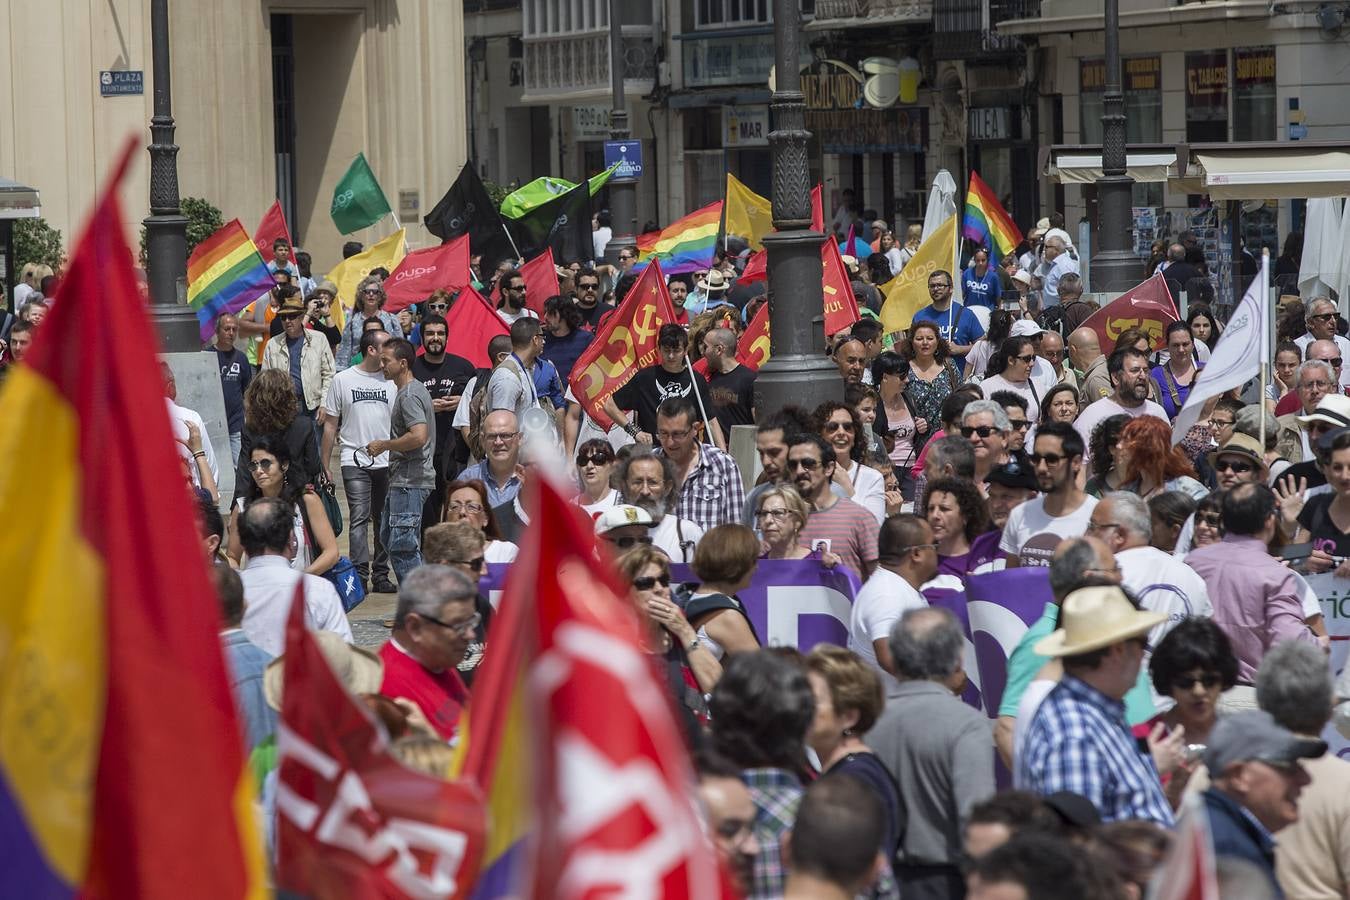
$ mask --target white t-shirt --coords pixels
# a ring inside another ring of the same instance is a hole
[[[189,433],[185,423],[190,422],[197,427],[208,466],[218,486],[220,475],[212,443],[208,435],[206,426],[201,416],[194,410],[177,405],[174,401],[166,397],[166,403],[171,419],[171,428],[175,439],[187,440]],[[183,444],[176,440],[174,445],[178,453],[185,461],[194,486],[200,487],[200,477],[192,452]]]
[[[993,392],[1006,391],[1016,394],[1026,400],[1027,404],[1026,416],[1029,421],[1036,422],[1039,418],[1039,390],[1033,390],[1031,380],[1020,384],[1009,381],[1000,374],[983,379],[979,384],[986,399],[992,399]]]
[[[853,501],[868,510],[877,520],[879,524],[885,522],[885,477],[875,469],[857,462],[853,462],[848,473],[854,488]]]
[[[606,495],[596,502],[592,503],[577,503],[587,514],[593,518],[597,517],[601,514],[619,503],[619,492],[611,488]],[[584,495],[579,495],[578,500],[579,498]]]
[[[892,627],[907,610],[929,606],[926,599],[903,578],[882,566],[878,566],[859,591],[854,600],[850,615],[848,647],[878,672],[887,690],[898,685],[897,680],[879,665],[873,641],[888,638]]]
[[[704,532],[698,525],[689,520],[678,520],[674,514],[667,514],[651,531],[653,545],[667,554],[674,563],[687,563],[692,561],[694,554],[694,547],[703,536]],[[686,547],[681,549],[681,534]]]
[[[1192,616],[1213,617],[1213,609],[1204,580],[1192,568],[1170,554],[1149,546],[1142,546],[1118,551],[1115,556],[1122,573],[1122,584],[1133,593],[1143,609],[1168,614],[1168,620],[1154,627],[1149,634],[1149,646],[1156,647],[1163,637],[1184,618]]]
[[[471,424],[470,414],[472,405],[469,401],[476,389],[477,374],[468,381],[462,394],[463,400],[457,405],[452,422],[452,427],[456,428],[467,427]]]
[[[484,551],[484,558],[486,563],[509,563],[514,561],[518,553],[518,546],[512,542],[500,540],[490,540],[486,545]]]
[[[496,310],[499,316],[508,326],[513,324],[518,320],[522,318],[529,318],[538,319],[537,313],[527,307],[523,308],[518,312],[513,313],[503,307]]]
[[[397,392],[397,385],[387,380],[382,371],[373,373],[365,372],[356,365],[338,372],[333,378],[323,401],[323,406],[328,415],[337,417],[339,422],[338,435],[341,466],[355,466],[354,451],[365,447],[373,440],[389,440],[393,405]],[[373,469],[386,469],[390,458],[386,452],[379,455],[369,467]]]
[[[1142,415],[1154,415],[1170,426],[1170,421],[1162,407],[1148,399],[1136,407],[1128,408],[1118,403],[1112,395],[1095,401],[1085,408],[1074,422],[1074,426],[1082,438],[1084,445],[1084,465],[1091,461],[1091,436],[1093,431],[1100,422],[1114,415],[1125,414],[1134,417]]]
[[[1044,508],[1044,497],[1036,497],[1015,507],[1011,511],[1000,542],[1000,550],[1019,557],[1020,566],[1048,566],[1056,548],[1065,539],[1082,536],[1086,531],[1091,514],[1099,500],[1091,496],[1085,496],[1079,507],[1066,515],[1055,517],[1048,515]]]

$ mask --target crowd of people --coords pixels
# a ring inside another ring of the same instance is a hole
[[[559,294],[532,298],[517,267],[472,273],[510,332],[487,343],[485,369],[458,354],[445,317],[459,297],[443,290],[391,315],[380,269],[363,279],[341,329],[330,320],[336,285],[311,277],[308,257],[278,240],[269,263],[277,285],[250,307],[216,321],[215,340],[235,490],[221,497],[219,458],[199,414],[178,404],[172,371],[164,381],[186,480],[198,494],[203,542],[222,602],[225,649],[259,774],[273,761],[284,623],[297,582],[303,581],[307,619],[337,671],[387,727],[403,757],[439,774],[489,644],[493,607],[478,586],[488,564],[514,560],[540,479],[564,459],[575,497],[625,584],[692,751],[709,835],[747,897],[1140,898],[1164,857],[1183,808],[1208,816],[1225,896],[1334,897],[1350,891],[1350,764],[1328,754],[1319,734],[1345,714],[1327,657],[1330,640],[1310,575],[1350,576],[1350,408],[1344,323],[1330,297],[1287,306],[1268,393],[1247,386],[1214,398],[1175,447],[1172,426],[1223,331],[1223,317],[1198,303],[1160,334],[1126,330],[1109,350],[1092,327],[1070,235],[1048,220],[998,268],[977,248],[966,271],[930,273],[930,303],[903,334],[884,334],[867,286],[888,280],[913,255],[917,234],[899,239],[878,219],[867,264],[855,237],[845,262],[857,280],[862,318],[821,348],[839,367],[841,394],[814,407],[757,408],[754,371],[737,353],[737,340],[768,295],[737,280],[745,257],[721,252],[709,270],[669,280],[680,319],[659,327],[655,360],[589,413],[567,384],[596,331],[636,282],[637,251],[624,247],[615,266],[577,261],[558,267]],[[1050,602],[1010,655],[996,720],[964,701],[968,645],[960,620],[930,598],[977,575],[1016,567],[1047,567]],[[847,623],[847,646],[768,647],[741,598],[763,559],[848,568],[861,583]],[[374,654],[351,645],[350,602],[333,574],[349,563],[364,592],[398,594],[388,641]],[[6,333],[8,363],[20,362],[46,307],[34,286]],[[1160,272],[1200,296],[1188,247],[1179,242],[1155,262]],[[755,456],[731,454],[734,429],[753,428]]]

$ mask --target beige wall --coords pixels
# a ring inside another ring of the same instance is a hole
[[[174,0],[170,3],[173,94],[181,194],[209,199],[251,231],[275,195],[269,14],[296,13],[296,53],[305,75],[297,74],[297,102],[301,112],[299,219],[291,227],[314,254],[316,275],[338,262],[341,240],[327,214],[334,185],[355,154],[363,149],[395,211],[400,190],[418,190],[423,215],[450,184],[466,158],[462,4],[440,0]],[[0,173],[40,189],[44,217],[72,240],[124,138],[133,134],[148,145],[152,101],[149,0],[4,0],[0,25],[0,145]],[[148,214],[149,155],[141,154],[129,177],[123,198],[128,240],[137,241],[140,221]],[[104,98],[98,94],[98,72],[108,69],[143,69],[147,86],[143,96]],[[350,237],[369,242],[393,230],[387,221]],[[414,247],[436,242],[420,225],[408,230]]]

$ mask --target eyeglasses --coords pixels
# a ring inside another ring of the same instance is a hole
[[[1016,431],[1024,431],[1028,429],[1030,424],[1029,420],[1023,419],[1010,419],[1010,429]]]
[[[679,431],[663,430],[658,430],[657,435],[658,440],[682,440],[690,435],[692,428],[687,428]]]
[[[483,438],[490,443],[508,443],[517,436],[519,432],[514,431],[507,433],[486,433]]]
[[[1191,690],[1197,683],[1206,688],[1213,688],[1218,686],[1223,682],[1219,675],[1212,673],[1207,673],[1200,676],[1177,676],[1173,682],[1173,687],[1182,690]]]
[[[1221,527],[1222,523],[1222,518],[1220,513],[1197,513],[1195,521],[1197,525],[1203,524],[1215,528]]]
[[[633,254],[621,253],[618,258],[622,261],[632,260],[636,258]]]
[[[1311,315],[1306,318],[1310,321],[1319,320],[1325,321],[1337,318],[1337,313],[1325,313],[1321,314]]]
[[[1069,458],[1067,455],[1053,454],[1040,454],[1032,453],[1027,456],[1029,462],[1034,466],[1037,466],[1044,461],[1047,467],[1054,467]]]
[[[593,465],[598,466],[609,464],[613,461],[613,457],[600,454],[591,454],[578,457],[577,462],[579,466]]]
[[[950,284],[942,283],[931,283],[927,284],[930,291],[937,290],[948,290],[952,287]]]
[[[1231,471],[1238,474],[1244,474],[1255,470],[1255,465],[1249,462],[1229,459],[1218,459],[1214,466],[1216,472]]]
[[[1002,430],[992,426],[964,426],[959,429],[962,436],[968,439],[973,435],[977,435],[982,439],[987,438],[994,434],[1001,434]]]
[[[1035,354],[1029,354],[1025,355],[1020,355],[1013,358],[1025,364],[1030,364],[1034,362],[1035,358]]]
[[[645,591],[652,590],[658,583],[663,587],[668,587],[671,582],[670,574],[662,574],[658,576],[649,576],[633,578],[633,586],[640,591]]]
[[[1235,424],[1235,420],[1229,420],[1210,418],[1209,423],[1210,427],[1215,430],[1220,430],[1226,427],[1230,427]]]
[[[769,519],[782,520],[787,519],[792,513],[786,509],[762,509],[755,512],[756,518],[760,519],[771,518]]]
[[[827,432],[832,432],[842,430],[854,432],[854,424],[851,422],[830,421],[825,423],[824,427]]]
[[[451,501],[447,506],[448,510],[454,512],[478,514],[484,512],[485,508],[477,502],[455,501]]]
[[[1318,380],[1312,381],[1300,382],[1297,389],[1301,391],[1310,390],[1327,390],[1330,386],[1328,382]]]
[[[810,471],[819,468],[822,464],[821,460],[811,458],[791,460],[787,460],[787,468],[794,470],[800,469]]]
[[[481,614],[475,613],[469,619],[456,623],[449,623],[422,613],[416,613],[421,619],[462,635],[472,634],[480,625],[482,621]]]
[[[271,459],[254,460],[249,462],[248,466],[250,470],[256,472],[260,471],[264,473],[272,471],[275,460]]]
[[[485,557],[480,556],[470,560],[448,560],[447,562],[452,565],[460,565],[465,566],[475,571],[481,571],[485,563]]]
[[[615,538],[605,538],[618,548],[624,550],[630,549],[638,545],[650,545],[654,542],[649,535],[640,537],[630,536],[626,536]]]
[[[1086,531],[1090,532],[1123,527],[1117,523],[1100,523],[1089,521]]]

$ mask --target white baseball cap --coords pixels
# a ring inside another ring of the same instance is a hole
[[[1024,318],[1016,321],[1013,325],[1010,332],[1010,337],[1034,337],[1043,333],[1044,330],[1033,320]]]
[[[607,509],[596,519],[595,526],[596,535],[602,535],[617,528],[635,525],[643,525],[651,527],[656,524],[649,513],[645,510],[637,506],[622,504],[618,504]]]

